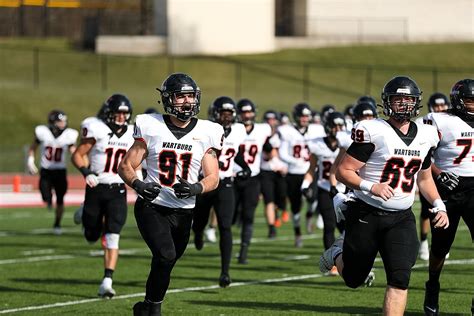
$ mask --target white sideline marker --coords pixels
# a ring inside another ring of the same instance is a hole
[[[74,305],[103,301],[105,299],[99,298],[95,298],[91,299],[87,299],[75,301],[70,301],[51,304],[25,307],[5,310],[0,310],[0,314],[13,313],[19,312],[52,308]],[[318,278],[324,276],[320,274],[311,274],[309,275],[303,275],[281,278],[273,279],[259,280],[247,282],[236,282],[231,284],[230,287],[235,287],[249,285],[272,283],[284,282],[297,280],[301,280],[313,278]],[[192,287],[168,290],[166,294],[197,291],[206,290],[217,289],[220,287],[217,285],[210,285],[212,286]],[[135,293],[133,294],[121,295],[113,297],[113,300],[124,299],[136,297],[144,297],[146,293]]]

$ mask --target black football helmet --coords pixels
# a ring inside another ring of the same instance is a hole
[[[242,99],[237,102],[236,106],[237,112],[237,117],[239,121],[245,125],[249,125],[253,124],[255,120],[256,108],[255,104],[250,100],[248,99]],[[246,119],[243,118],[242,115],[245,112],[251,112],[255,114],[252,118]]]
[[[111,125],[124,125],[129,124],[131,119],[132,113],[132,106],[130,101],[125,95],[121,94],[114,94],[108,98],[104,103],[103,107],[103,111],[102,118],[106,124]],[[127,113],[125,122],[121,124],[117,124],[115,120],[115,114],[119,112],[123,112]]]
[[[64,111],[58,110],[52,110],[48,115],[48,126],[52,133],[56,136],[62,133],[67,127],[67,116]],[[57,124],[60,122],[64,122],[64,124]]]
[[[280,121],[280,113],[277,112],[273,110],[267,110],[263,115],[263,122],[269,122],[267,121],[271,119],[275,119],[279,121]]]
[[[321,115],[318,111],[314,110],[312,110],[312,123],[319,124],[321,124]]]
[[[360,103],[368,103],[372,105],[376,110],[377,106],[377,103],[375,99],[372,96],[366,95],[364,96],[359,97],[357,101],[356,100],[356,105]]]
[[[434,112],[434,107],[437,105],[443,105],[447,106],[447,110],[448,109],[452,108],[449,100],[445,94],[437,92],[430,96],[427,103],[429,110],[429,112]]]
[[[159,111],[154,107],[151,107],[147,108],[144,112],[144,114],[159,114]]]
[[[345,109],[344,112],[345,117],[351,118],[352,119],[354,114],[353,113],[354,108],[354,104],[348,104]]]
[[[214,100],[211,106],[212,120],[220,124],[225,127],[228,127],[235,122],[236,114],[237,111],[235,103],[232,98],[225,96],[220,96]],[[232,113],[230,121],[220,116],[223,111],[228,111]]]
[[[375,107],[370,103],[366,102],[361,102],[363,103],[358,103],[354,108],[353,113],[355,121],[360,121],[364,120],[366,116],[373,116],[373,118],[377,118],[377,111]]]
[[[295,105],[294,106],[292,112],[293,121],[295,122],[297,126],[302,127],[301,122],[301,117],[306,116],[310,117],[312,120],[312,111],[310,107],[307,103],[299,103]]]
[[[421,108],[420,103],[422,99],[422,92],[414,80],[405,76],[398,76],[393,78],[385,84],[381,95],[383,106],[383,111],[384,115],[391,117],[399,121],[405,121],[418,116]],[[415,98],[413,103],[405,103],[401,104],[397,112],[392,109],[391,98],[393,96],[406,96]]]
[[[290,122],[289,116],[288,113],[284,112],[280,112],[279,115],[280,113],[280,124],[285,125],[285,124],[289,124]]]
[[[324,124],[327,118],[328,114],[336,111],[335,106],[331,104],[327,104],[323,106],[321,110],[321,122]]]
[[[461,114],[465,114],[474,115],[473,113],[468,113],[465,103],[464,98],[474,98],[474,79],[464,79],[455,83],[451,90],[450,94],[450,98],[454,113],[455,112]]]
[[[166,113],[175,117],[181,121],[185,122],[198,114],[200,110],[200,102],[201,92],[195,81],[188,75],[183,73],[174,73],[164,80],[161,87],[156,89],[160,92],[165,113]],[[176,95],[184,94],[188,94],[190,93],[194,94],[194,102],[185,104],[176,104],[175,100]]]
[[[325,131],[328,136],[334,136],[337,134],[336,133],[333,129],[338,126],[341,126],[344,131],[346,127],[346,123],[345,118],[343,114],[339,112],[332,112],[327,115],[326,120],[324,127]]]

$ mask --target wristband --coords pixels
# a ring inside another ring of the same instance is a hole
[[[437,208],[446,209],[446,207],[444,203],[441,199],[435,199],[432,204],[434,208]]]
[[[311,183],[309,180],[305,179],[304,179],[300,188],[301,190],[305,189],[309,187]]]
[[[93,173],[89,168],[85,167],[80,167],[79,170],[84,177],[86,177],[90,174],[94,174]]]
[[[364,180],[363,179],[359,185],[360,189],[360,190],[365,191],[371,193],[371,189],[372,187],[375,183],[370,181]]]

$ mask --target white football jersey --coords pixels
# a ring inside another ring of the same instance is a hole
[[[329,180],[330,170],[340,150],[337,148],[334,150],[331,149],[326,142],[326,138],[322,137],[311,140],[308,142],[308,146],[311,153],[315,155],[318,159],[318,166],[319,174],[317,183],[319,188],[329,192],[331,186]],[[339,192],[345,192],[345,185],[339,182],[335,185]]]
[[[41,168],[53,170],[62,169],[66,169],[66,154],[70,146],[75,145],[78,137],[78,131],[70,128],[67,128],[56,138],[47,125],[40,125],[35,128],[35,136],[40,144],[40,153],[41,157],[40,164]]]
[[[207,151],[212,148],[221,151],[224,138],[224,131],[222,126],[216,123],[205,120],[193,119],[188,126],[179,132],[185,132],[180,135],[176,134],[169,128],[163,115],[159,114],[143,114],[136,117],[135,128],[133,137],[146,143],[148,154],[146,160],[148,168],[147,171],[147,176],[143,181],[159,183],[162,187],[162,190],[158,196],[152,203],[171,208],[194,208],[196,198],[195,196],[185,199],[179,199],[175,196],[172,186],[178,182],[177,175],[191,183],[197,183],[202,160]]]
[[[338,141],[339,145],[339,147],[344,149],[347,150],[350,146],[352,144],[351,133],[350,134],[351,129],[348,131],[342,131],[337,132],[336,137]]]
[[[123,183],[123,181],[118,174],[118,165],[128,150],[132,145],[134,141],[133,136],[133,127],[130,125],[125,133],[120,137],[113,133],[112,131],[101,119],[96,119],[88,118],[81,123],[82,138],[91,138],[95,139],[95,143],[88,155],[90,162],[90,170],[98,175],[99,183],[102,184]]]
[[[323,137],[326,135],[322,126],[318,124],[310,124],[303,135],[294,125],[284,125],[279,127],[278,131],[281,141],[279,152],[280,159],[288,164],[288,174],[305,174],[309,167],[309,159],[310,153],[307,145],[308,141],[319,137]]]
[[[251,177],[258,175],[260,172],[260,168],[262,157],[262,153],[263,147],[268,137],[270,137],[272,132],[270,126],[266,123],[255,123],[251,131],[248,134],[247,132],[245,138],[241,142],[240,146],[243,147],[244,154],[244,158],[246,162],[251,170]],[[241,170],[241,167],[237,165],[234,166],[234,171],[237,172]]]
[[[247,135],[246,130],[244,125],[240,123],[236,123],[231,126],[231,132],[224,138],[222,150],[219,156],[219,161],[222,162],[219,174],[221,179],[232,177],[234,169],[235,160],[235,156],[237,155],[240,145]]]
[[[439,132],[440,140],[438,147],[435,151],[433,156],[435,164],[443,171],[447,172],[451,172],[464,177],[474,177],[474,128],[457,116],[453,114],[443,113],[430,113],[425,116],[423,120],[425,124],[433,125]]]
[[[261,170],[269,171],[273,171],[276,166],[280,166],[280,165],[285,163],[280,160],[280,159],[278,155],[269,159],[265,158],[266,154],[264,153],[262,154],[261,167],[260,165]],[[272,147],[273,148],[278,150],[281,144],[280,137],[278,133],[275,133],[270,137],[269,142]]]
[[[389,211],[398,211],[407,209],[413,205],[415,193],[417,173],[422,167],[423,162],[427,155],[430,149],[437,146],[439,139],[435,128],[427,125],[412,123],[416,126],[417,132],[410,144],[406,144],[392,126],[384,120],[380,119],[360,121],[354,127],[354,143],[371,143],[375,145],[374,150],[364,166],[359,170],[359,174],[362,179],[376,183],[380,183],[390,181],[390,185],[394,190],[394,196],[387,201],[368,192],[356,190],[354,192],[356,197],[373,206]]]

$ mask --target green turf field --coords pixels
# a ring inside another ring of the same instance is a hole
[[[164,315],[260,315],[381,314],[385,280],[381,262],[376,262],[376,279],[374,287],[353,290],[345,287],[340,277],[320,276],[316,263],[323,249],[320,230],[312,235],[306,235],[303,249],[294,249],[291,225],[287,223],[280,228],[277,240],[268,240],[261,207],[257,211],[254,239],[249,255],[249,265],[237,265],[235,258],[231,265],[232,287],[225,289],[216,288],[219,275],[220,259],[217,245],[207,243],[202,251],[196,251],[192,243],[173,271],[171,284],[163,308]],[[118,296],[111,300],[98,300],[96,294],[103,272],[99,245],[89,246],[81,236],[81,229],[72,223],[74,208],[68,207],[64,221],[65,233],[61,236],[54,236],[49,232],[53,219],[53,213],[42,208],[0,209],[0,314],[10,309],[19,315],[45,315],[58,314],[81,315],[131,315],[131,308],[136,301],[142,299],[150,261],[150,253],[138,233],[131,207],[127,224],[122,234],[121,245],[122,254],[114,278],[114,286]],[[442,288],[440,302],[442,315],[468,315],[474,290],[474,252],[467,227],[462,223],[441,279]],[[412,275],[407,311],[407,315],[421,315],[424,292],[424,283],[427,278],[426,262],[418,261]],[[238,227],[233,227],[234,237],[238,238]],[[236,244],[234,253],[239,250]]]

